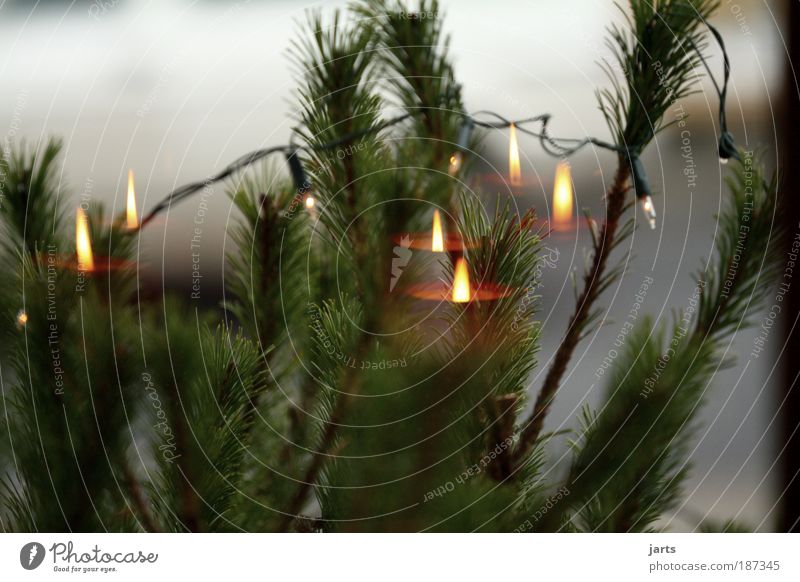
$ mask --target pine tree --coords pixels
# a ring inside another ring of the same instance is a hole
[[[90,215],[92,245],[110,266],[88,274],[77,266],[63,207],[65,197],[55,171],[61,143],[52,140],[36,155],[21,146],[0,161],[3,237],[2,260],[9,276],[0,281],[3,393],[0,518],[6,531],[649,531],[678,503],[689,468],[687,458],[707,386],[728,360],[722,350],[732,333],[758,313],[777,268],[781,236],[772,223],[778,204],[777,180],[767,178],[758,154],[741,150],[734,155],[713,266],[698,274],[694,304],[668,325],[645,321],[634,330],[610,373],[600,407],[583,411],[564,475],[554,471],[545,451],[565,440],[544,431],[545,420],[577,344],[597,323],[602,292],[623,273],[619,245],[634,229],[630,198],[643,187],[638,156],[666,123],[668,106],[693,91],[706,42],[704,20],[718,6],[716,0],[631,0],[627,27],[611,28],[609,42],[620,67],[609,67],[610,87],[597,93],[617,163],[603,222],[596,230],[571,323],[541,390],[528,386],[539,348],[538,290],[544,235],[534,213],[518,214],[459,186],[469,175],[469,155],[459,168],[450,161],[455,148],[478,148],[482,135],[460,136],[465,111],[442,27],[438,2],[421,0],[416,11],[396,0],[360,0],[328,20],[315,11],[291,51],[298,77],[299,124],[288,152],[291,180],[274,164],[228,177],[230,200],[239,213],[227,259],[223,313],[192,310],[177,297],[137,301],[134,233],[96,209]],[[412,292],[434,272],[450,286],[463,263],[475,288],[500,290],[494,298],[445,303],[430,317]],[[391,235],[427,230],[434,209],[465,244],[441,254],[409,253],[410,238],[395,244]]]

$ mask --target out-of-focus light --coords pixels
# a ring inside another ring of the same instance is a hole
[[[562,161],[557,164],[555,175],[555,179],[553,195],[553,223],[554,227],[569,225],[573,219],[573,188],[570,165],[567,161]]]
[[[139,225],[134,184],[134,175],[132,170],[129,170],[128,177],[127,200],[126,223],[128,229],[133,230],[138,229]]]
[[[466,303],[471,301],[472,295],[470,284],[467,264],[465,258],[458,258],[455,266],[452,293],[452,301],[455,303]]]
[[[642,197],[640,203],[643,211],[648,221],[650,227],[653,231],[656,227],[656,214],[653,202],[651,196],[647,195]]]
[[[432,243],[431,248],[432,252],[444,252],[444,241],[441,217],[439,210],[434,210],[432,232]]]
[[[78,269],[81,271],[94,271],[94,263],[89,230],[88,218],[82,208],[78,208],[76,216],[76,247],[78,259]]]
[[[521,169],[518,143],[515,124],[510,124],[509,151],[509,180],[512,185],[517,186],[522,185]]]

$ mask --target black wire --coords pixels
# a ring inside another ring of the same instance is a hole
[[[196,182],[185,185],[173,191],[154,207],[142,220],[138,230],[140,230],[155,218],[159,213],[168,208],[174,203],[178,202],[202,189],[225,179],[237,171],[250,165],[257,161],[266,157],[274,153],[286,151],[287,146],[277,146],[251,152],[242,156],[230,164],[219,173],[201,182]]]
[[[719,46],[723,56],[723,81],[721,89],[718,89],[719,103],[719,115],[722,132],[727,132],[726,100],[731,69],[729,57],[726,48],[723,37],[719,31],[707,21],[704,17],[700,16],[700,18],[714,37]],[[700,58],[708,70],[706,61],[702,54],[698,52]],[[716,87],[716,81],[714,83]]]
[[[225,179],[235,173],[272,154],[279,153],[290,154],[300,151],[326,151],[363,136],[380,131],[384,129],[400,123],[413,116],[415,113],[406,113],[371,127],[345,135],[333,141],[313,146],[297,146],[291,143],[285,146],[278,146],[254,151],[244,155],[228,165],[219,173],[201,182],[196,182],[185,185],[171,192],[144,217],[139,227],[139,231],[161,212],[200,190]]]
[[[466,121],[487,129],[503,129],[513,126],[522,133],[537,138],[546,153],[554,157],[567,157],[589,145],[627,156],[633,165],[644,144],[621,146],[592,137],[580,138],[555,138],[548,133],[548,124],[551,118],[549,113],[512,121],[494,111],[482,110],[471,114],[454,111]],[[272,154],[294,155],[299,151],[311,152],[331,150],[360,137],[376,133],[402,122],[425,110],[420,109],[395,117],[373,126],[345,135],[330,142],[316,145],[294,145],[294,133],[288,145],[271,147],[246,154],[231,163],[219,173],[201,182],[190,183],[172,191],[143,218],[139,230],[153,220],[158,214],[200,190],[225,179],[235,173]],[[707,27],[721,49],[724,65],[723,84],[719,86],[711,73],[710,66],[698,47],[692,42],[697,55],[711,77],[719,99],[719,116],[721,128],[721,140],[729,140],[728,146],[734,148],[734,156],[738,157],[732,137],[727,130],[726,101],[730,72],[730,62],[722,35],[702,15],[697,14],[698,19]],[[480,121],[477,116],[493,116],[497,121]],[[541,125],[538,132],[524,126],[533,123]]]

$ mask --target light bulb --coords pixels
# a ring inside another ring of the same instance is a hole
[[[651,196],[647,195],[640,199],[640,203],[643,211],[652,231],[656,228],[656,214],[653,202]]]
[[[463,158],[462,153],[457,151],[452,154],[449,160],[449,169],[448,171],[451,176],[454,176],[460,170],[462,163]]]

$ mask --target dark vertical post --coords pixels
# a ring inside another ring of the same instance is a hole
[[[800,532],[800,427],[800,383],[797,378],[800,373],[800,273],[800,267],[795,267],[792,285],[788,294],[788,311],[783,321],[786,346],[783,356],[783,371],[779,401],[786,398],[781,410],[782,428],[781,446],[785,446],[782,462],[782,510],[778,528],[782,531]],[[785,207],[783,214],[790,244],[797,232],[800,218],[800,67],[800,0],[790,0],[788,8],[789,59],[786,65],[785,94],[784,105],[789,122],[784,126],[784,136],[780,162],[781,191]]]

